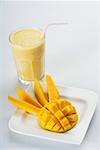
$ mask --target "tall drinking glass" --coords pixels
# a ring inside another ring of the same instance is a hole
[[[39,29],[35,29],[35,28],[33,29],[25,29],[21,30],[11,33],[9,39],[12,49],[13,54],[16,64],[17,69],[18,77],[21,82],[25,84],[29,84],[30,82],[34,81],[34,76],[36,76],[40,81],[44,76],[44,72],[45,54],[45,36],[43,31]]]

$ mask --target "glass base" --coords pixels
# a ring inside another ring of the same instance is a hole
[[[27,85],[28,85],[32,82],[28,81],[22,80],[20,77],[19,80],[22,84]]]
[[[23,85],[29,85],[33,82],[34,82],[34,80],[32,81],[22,80],[20,77],[19,80]],[[44,79],[44,74],[40,79],[40,81],[43,81]]]

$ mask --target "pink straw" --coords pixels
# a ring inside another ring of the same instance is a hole
[[[57,23],[53,23],[47,24],[44,30],[44,33],[46,33],[46,32],[48,28],[48,27],[58,25],[67,25],[69,23],[65,22],[55,22]]]

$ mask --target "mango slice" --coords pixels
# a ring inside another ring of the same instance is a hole
[[[54,101],[55,99],[59,99],[60,97],[59,93],[51,77],[52,76],[46,75],[46,78],[47,90],[49,98],[49,101]]]
[[[41,85],[37,79],[35,77],[34,86],[34,91],[39,103],[43,106],[48,102],[47,100],[44,92]]]
[[[39,103],[37,102],[39,101],[33,100],[35,99],[23,90],[21,88],[17,88],[17,92],[19,99],[20,99],[29,103],[40,108],[43,106]]]
[[[40,111],[40,109],[24,101],[21,101],[14,98],[10,96],[8,96],[8,99],[10,103],[11,103],[18,108],[19,108],[34,115],[38,115]]]

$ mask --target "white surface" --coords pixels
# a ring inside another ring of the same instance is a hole
[[[11,133],[8,128],[8,121],[14,109],[7,101],[7,95],[14,93],[16,86],[20,85],[17,79],[16,69],[12,54],[8,41],[8,37],[9,33],[17,29],[17,28],[37,26],[43,26],[49,22],[60,21],[64,21],[66,20],[70,22],[68,26],[64,27],[50,28],[47,33],[46,38],[46,72],[52,74],[57,84],[64,86],[70,86],[91,89],[100,94],[100,58],[99,60],[100,54],[100,20],[100,2],[53,2],[49,3],[49,2],[2,2],[0,0],[0,115],[0,148],[4,149],[11,148],[48,148],[52,149],[59,148],[75,150],[88,149],[98,149],[100,146],[100,100],[95,113],[87,134],[84,141],[80,146],[76,146],[64,144],[59,144],[55,142],[45,142],[41,140],[37,140],[29,138],[28,139],[23,136],[16,135]]]
[[[9,121],[9,129],[14,132],[18,134],[18,133],[23,135],[28,136],[34,137],[38,139],[38,138],[43,139],[46,143],[46,140],[53,141],[55,141],[59,143],[73,144],[80,145],[82,142],[84,138],[95,110],[98,102],[99,98],[97,94],[91,91],[84,89],[77,88],[73,88],[67,87],[67,88],[57,86],[59,87],[57,87],[61,95],[69,99],[70,101],[76,109],[78,113],[78,121],[77,125],[67,132],[58,134],[59,133],[55,133],[44,130],[39,126],[38,121],[36,116],[33,116],[29,114],[25,114],[25,112],[19,110],[19,109],[14,113]],[[28,88],[27,92],[31,95],[34,96],[33,91],[33,85],[32,85]]]

